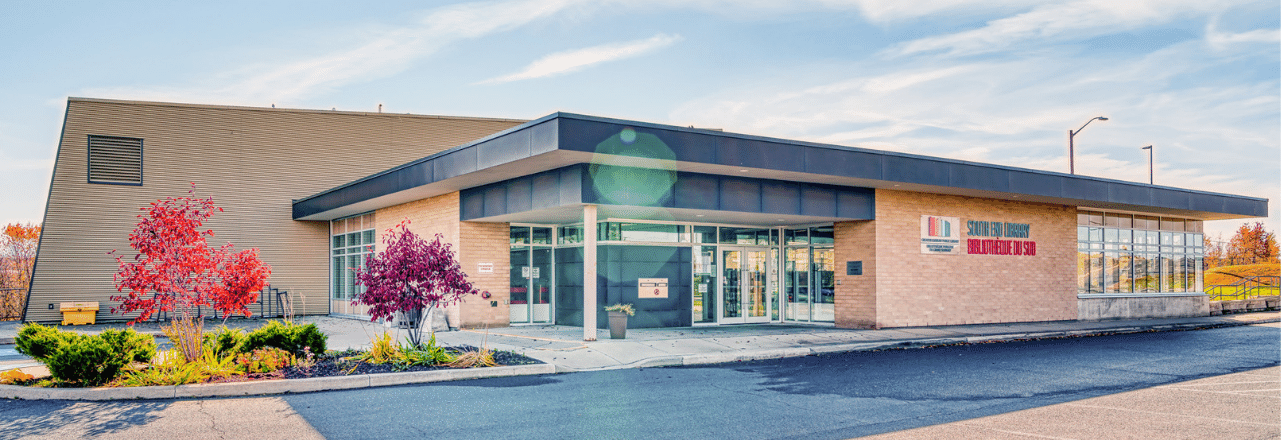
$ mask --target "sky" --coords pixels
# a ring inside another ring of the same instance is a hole
[[[1099,0],[1027,1],[988,0],[848,1],[685,0],[615,1],[542,0],[457,3],[385,1],[60,2],[8,0],[0,19],[0,204],[0,223],[41,221],[67,98],[80,97],[315,109],[388,112],[532,119],[559,111],[920,154],[1061,172],[1068,172],[1067,132],[1100,115],[1076,137],[1076,173],[1141,183],[1148,180],[1147,145],[1154,145],[1155,184],[1271,199],[1266,227],[1277,232],[1281,223],[1281,3],[1270,1]],[[1207,234],[1228,237],[1245,220],[1207,222]]]

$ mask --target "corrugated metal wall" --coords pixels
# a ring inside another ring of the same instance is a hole
[[[109,313],[117,265],[109,250],[130,251],[127,239],[143,206],[163,197],[187,195],[193,181],[197,196],[213,196],[216,204],[225,209],[206,225],[217,233],[210,244],[234,243],[238,249],[259,247],[262,259],[273,267],[271,285],[292,291],[299,314],[328,313],[328,222],[299,222],[291,219],[291,201],[517,125],[525,121],[511,120],[175,104],[71,98],[54,171],[38,259],[26,319],[30,321],[54,321],[62,319],[55,303],[67,301],[101,301],[99,320],[124,318]],[[87,135],[135,137],[144,139],[143,186],[87,184]]]

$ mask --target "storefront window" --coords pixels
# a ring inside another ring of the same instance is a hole
[[[598,225],[598,240],[605,241],[644,242],[653,243],[675,243],[686,241],[685,237],[686,225],[636,223],[603,222]]]
[[[720,227],[720,244],[731,244],[755,246],[776,246],[778,243],[778,231],[774,229],[740,228],[728,227]]]
[[[558,228],[558,244],[565,245],[582,243],[583,238],[583,230],[582,226],[563,226]]]
[[[1204,253],[1201,221],[1180,219],[1081,212],[1078,216],[1078,274],[1077,287],[1079,293],[1172,293],[1201,292],[1202,267],[1200,263]]]
[[[717,233],[717,227],[713,226],[692,226],[692,243],[705,243],[714,244],[718,242]]]

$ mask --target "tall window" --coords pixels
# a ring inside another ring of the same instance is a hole
[[[835,283],[834,232],[831,226],[804,229],[789,229],[783,231],[785,250],[784,273],[785,320],[807,322],[834,322]]]
[[[358,292],[355,282],[355,274],[358,269],[363,268],[370,255],[374,252],[376,237],[374,219],[374,215],[372,213],[335,220],[331,223],[331,284],[332,312],[344,314],[363,314],[350,306],[350,302]]]
[[[1203,260],[1203,223],[1198,220],[1080,211],[1078,215],[1078,293],[1088,294],[1135,293],[1177,293],[1202,292]]]

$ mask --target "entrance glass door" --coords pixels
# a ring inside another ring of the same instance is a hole
[[[769,270],[771,265],[768,256],[769,252],[765,249],[721,248],[722,261],[721,308],[720,324],[770,322],[771,298],[768,289]]]
[[[551,323],[551,304],[553,280],[552,264],[553,256],[551,248],[521,246],[511,248],[511,281],[509,319],[511,324]]]

